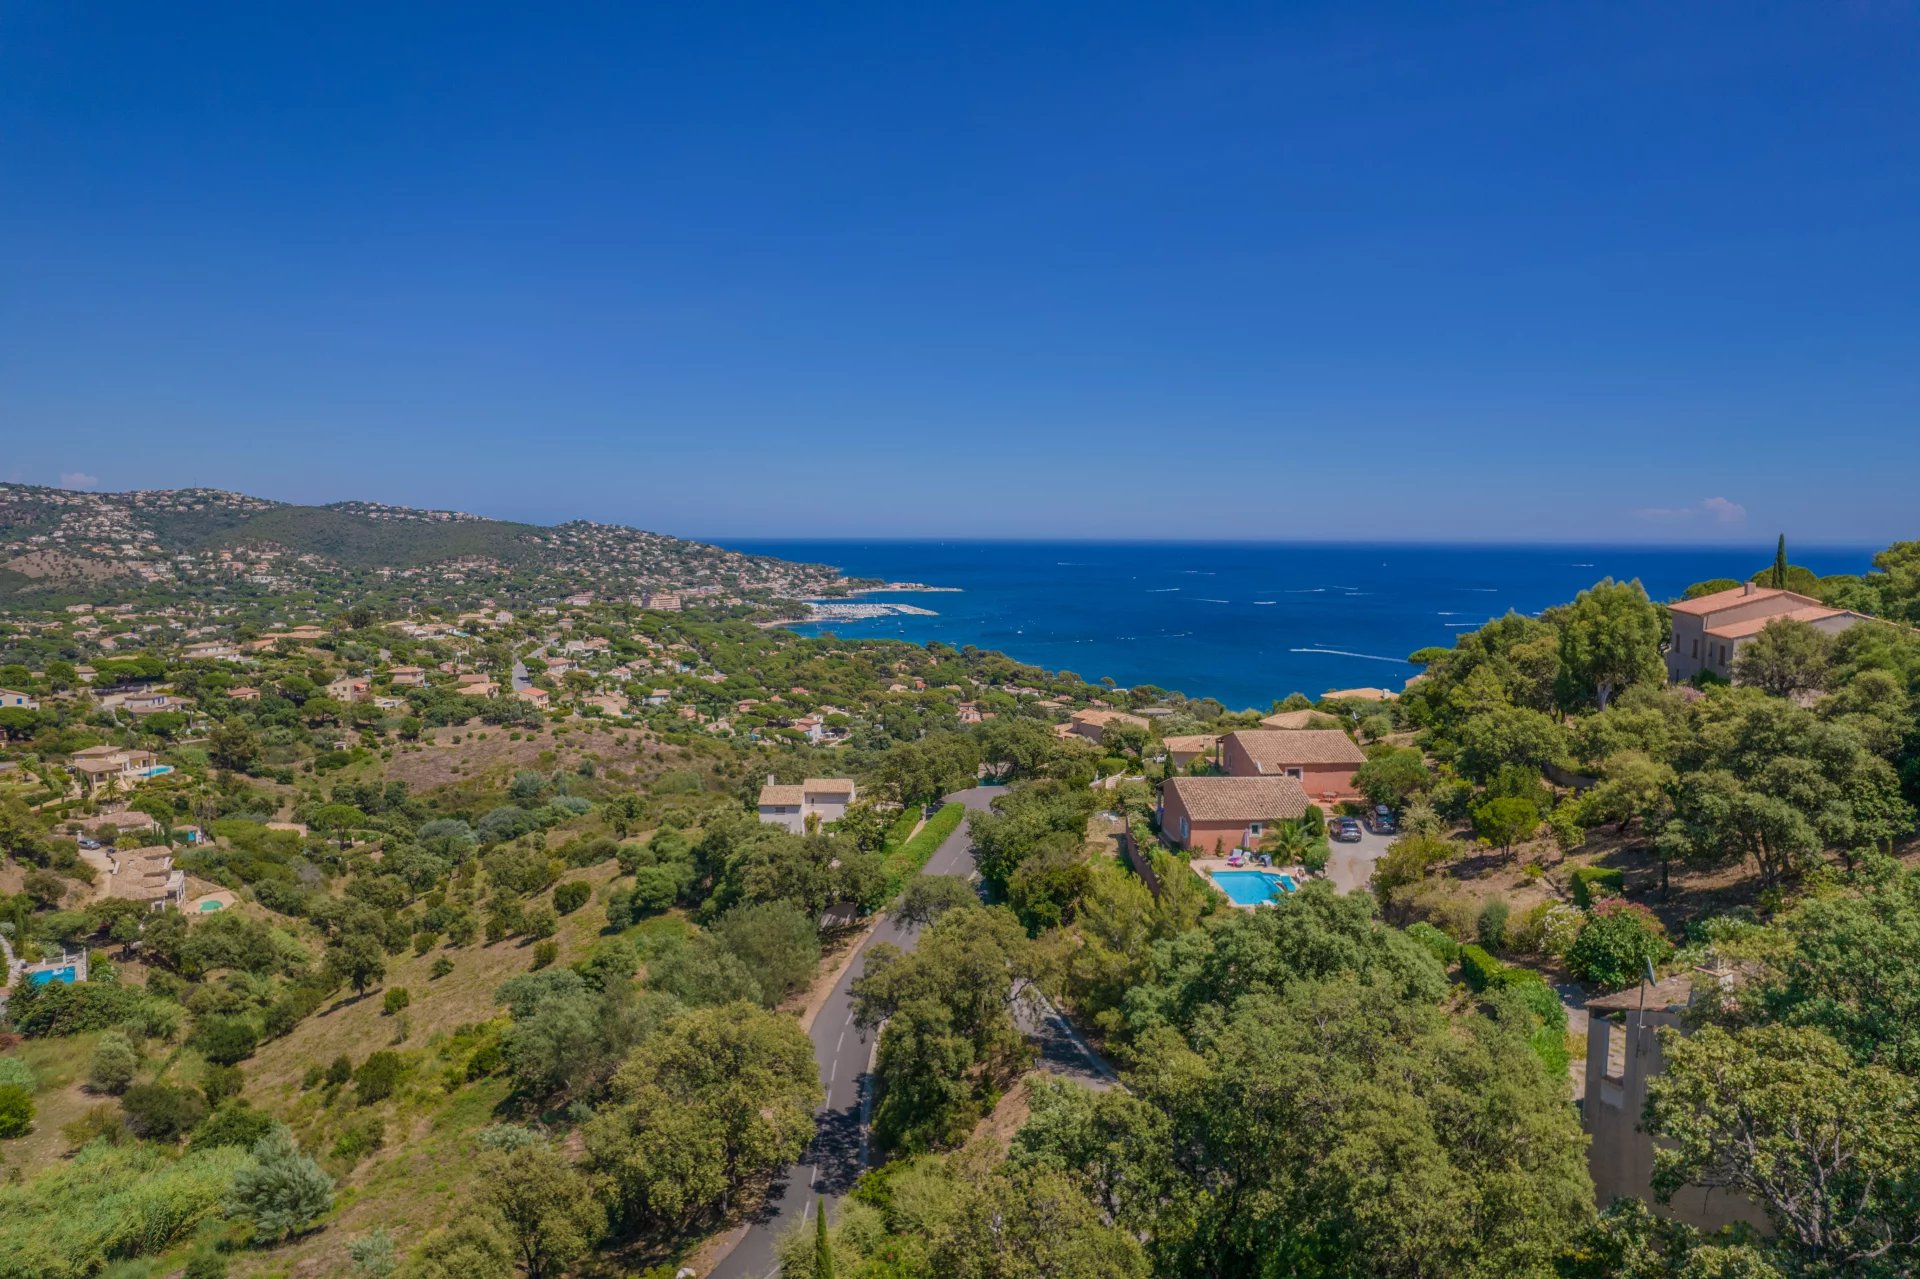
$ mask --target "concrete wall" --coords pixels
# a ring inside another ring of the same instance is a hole
[[[1644,1200],[1662,1215],[1711,1232],[1741,1220],[1767,1233],[1771,1228],[1760,1208],[1742,1195],[1694,1186],[1682,1187],[1665,1206],[1656,1203],[1652,1188],[1654,1142],[1641,1126],[1648,1080],[1660,1072],[1664,1061],[1658,1038],[1659,1028],[1679,1025],[1679,1017],[1672,1011],[1652,1009],[1615,1014],[1624,1024],[1594,1009],[1588,1024],[1586,1096],[1582,1106],[1583,1125],[1591,1139],[1587,1158],[1598,1205],[1603,1207],[1619,1197]]]

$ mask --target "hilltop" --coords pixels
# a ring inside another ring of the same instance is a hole
[[[617,597],[720,596],[732,602],[785,600],[845,590],[849,584],[829,565],[792,563],[628,527],[579,520],[548,526],[490,519],[473,514],[350,501],[309,507],[205,488],[102,493],[0,483],[0,598],[28,605],[78,599],[97,604],[180,592],[311,593],[322,598],[374,594],[482,592],[505,599],[585,592]]]

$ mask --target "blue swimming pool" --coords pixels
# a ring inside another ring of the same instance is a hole
[[[29,981],[35,986],[43,986],[55,981],[71,984],[77,980],[76,966],[68,965],[59,968],[39,971],[29,974]]]
[[[1287,874],[1263,871],[1215,871],[1212,876],[1213,881],[1237,905],[1255,905],[1272,901],[1284,895],[1297,891],[1297,884]]]

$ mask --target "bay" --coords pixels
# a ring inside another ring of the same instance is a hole
[[[859,598],[932,609],[935,616],[897,616],[794,626],[797,631],[994,649],[1031,664],[1131,686],[1146,684],[1220,700],[1232,709],[1265,707],[1295,690],[1316,696],[1331,689],[1365,686],[1398,689],[1418,669],[1404,659],[1417,648],[1450,644],[1459,633],[1512,610],[1528,615],[1565,601],[1603,577],[1641,580],[1655,600],[1678,597],[1693,581],[1745,576],[1771,563],[1773,548],[1467,545],[728,539],[721,543],[748,552],[837,565],[850,575],[958,588],[954,593],[873,593]],[[1792,560],[1822,574],[1866,572],[1875,548],[1793,548]]]

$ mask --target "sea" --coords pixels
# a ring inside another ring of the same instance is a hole
[[[933,616],[896,616],[795,626],[796,631],[993,649],[1030,664],[1130,687],[1145,684],[1218,700],[1231,709],[1264,708],[1295,691],[1315,696],[1339,687],[1399,687],[1418,670],[1406,657],[1423,646],[1447,646],[1461,633],[1511,611],[1534,615],[1606,577],[1640,580],[1655,600],[1676,598],[1693,582],[1719,577],[1743,578],[1772,563],[1773,548],[1580,546],[725,539],[722,544],[747,552],[839,566],[848,575],[955,588],[952,592],[872,593],[858,598],[931,609]],[[1875,548],[1794,548],[1791,559],[1822,575],[1867,572]]]

